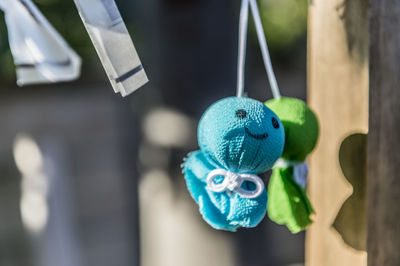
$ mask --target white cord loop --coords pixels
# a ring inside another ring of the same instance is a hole
[[[246,46],[247,39],[248,17],[248,10],[249,4],[252,11],[254,22],[256,29],[258,39],[262,54],[265,67],[272,92],[274,98],[279,99],[281,95],[273,69],[267,43],[264,32],[256,0],[242,0],[239,23],[239,46],[238,50],[237,83],[237,97],[242,97],[244,93],[245,81],[245,68]]]
[[[207,179],[207,189],[211,191],[220,193],[225,192],[230,196],[232,196],[234,192],[238,193],[242,198],[255,198],[261,195],[264,189],[264,184],[262,180],[256,175],[248,174],[242,174],[236,173],[222,169],[215,169],[208,174]],[[253,190],[246,190],[241,187],[244,181],[250,182],[256,185],[256,188]],[[225,177],[221,183],[215,183],[215,179],[218,177]]]

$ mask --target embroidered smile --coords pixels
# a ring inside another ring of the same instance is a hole
[[[260,140],[264,139],[268,137],[268,133],[259,134],[255,134],[251,133],[249,129],[246,126],[245,129],[246,134],[253,138]]]

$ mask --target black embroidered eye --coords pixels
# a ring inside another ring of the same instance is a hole
[[[240,109],[235,112],[237,113],[235,113],[238,118],[242,119],[246,118],[247,114],[247,112],[245,110],[241,109]]]
[[[275,129],[278,129],[279,127],[279,123],[277,119],[273,117],[272,120],[272,124]]]

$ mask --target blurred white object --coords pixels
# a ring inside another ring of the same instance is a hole
[[[100,58],[106,72],[115,92],[124,96],[128,95],[148,82],[148,79],[132,41],[114,0],[74,0],[82,19]]]
[[[294,181],[299,185],[304,188],[306,187],[308,180],[308,175],[309,169],[308,164],[306,161],[302,162],[291,161],[280,158],[276,162],[274,166],[274,168],[276,167],[280,168],[289,167],[293,167],[293,171]]]
[[[73,80],[79,77],[80,73],[81,59],[68,45],[60,35],[47,20],[31,0],[0,0],[0,7],[5,13],[5,19],[7,26],[11,51],[13,55],[17,74],[17,84],[20,86],[32,84],[61,82]]]
[[[153,108],[149,113],[145,115],[143,127],[144,132],[143,132],[148,141],[155,146],[166,147],[184,148],[187,149],[197,145],[197,143],[193,140],[193,136],[196,135],[196,123],[188,117],[183,114],[168,108]]]
[[[297,184],[304,188],[306,187],[308,180],[308,176],[309,170],[307,162],[302,162],[304,163],[299,163],[294,166],[294,178]]]

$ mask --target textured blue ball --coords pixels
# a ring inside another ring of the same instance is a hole
[[[199,146],[207,158],[221,166],[232,171],[243,173],[261,173],[271,168],[275,162],[283,152],[285,138],[283,125],[277,115],[262,103],[256,100],[248,98],[229,97],[216,102],[208,108],[201,118],[198,129],[198,136]]]

